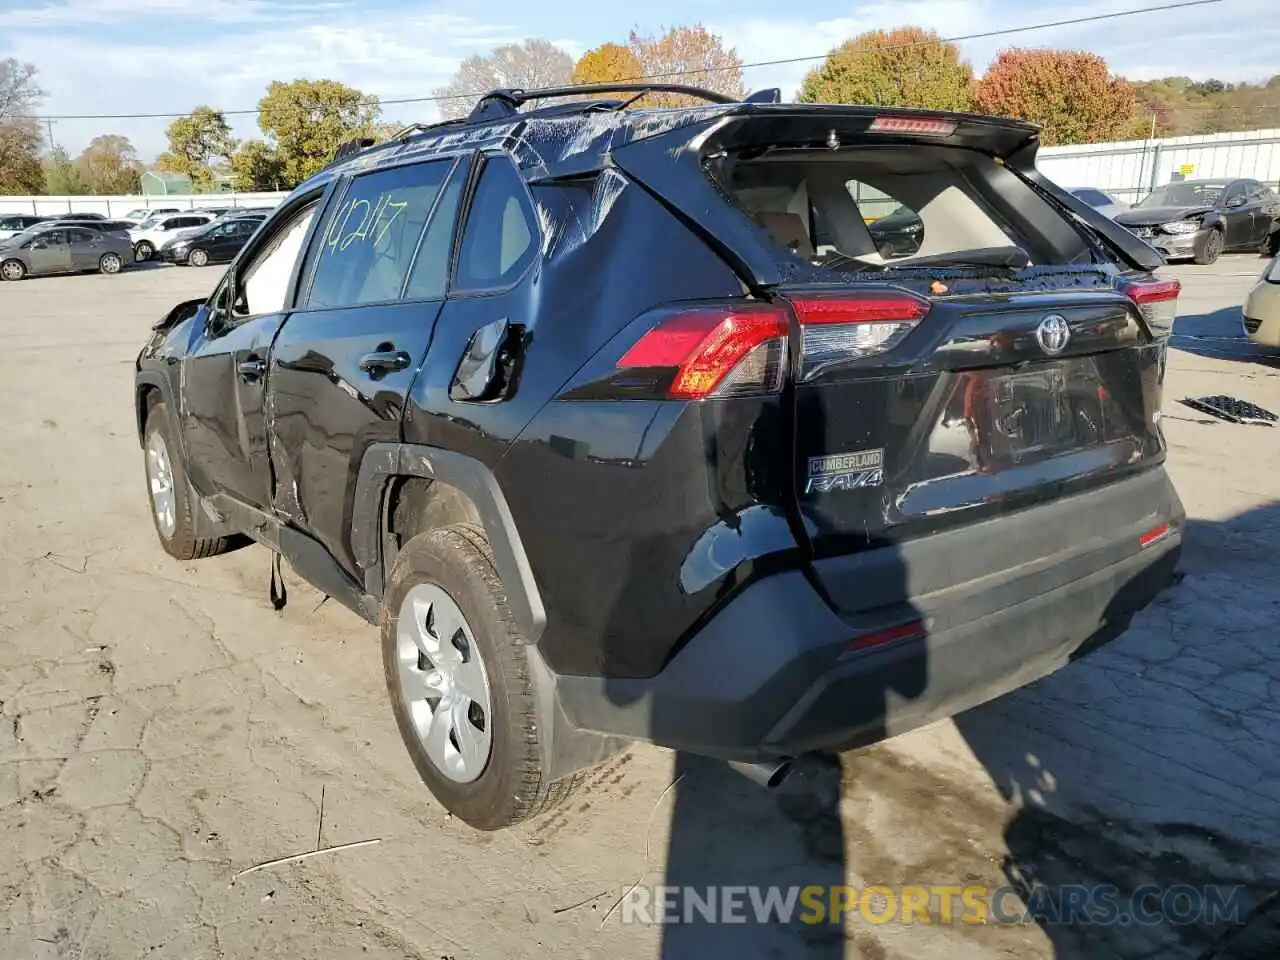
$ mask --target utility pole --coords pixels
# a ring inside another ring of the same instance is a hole
[[[51,152],[55,149],[55,145],[53,133],[53,123],[52,119],[46,118],[46,122],[48,134],[49,147]]]

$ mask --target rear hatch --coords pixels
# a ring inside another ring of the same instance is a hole
[[[1158,422],[1165,342],[1172,324],[1179,284],[1152,276],[1149,252],[1120,227],[1108,228],[1034,171],[1037,130],[1028,124],[966,116],[826,107],[756,107],[620,148],[614,161],[672,207],[737,269],[753,298],[787,305],[791,316],[789,392],[794,419],[794,504],[797,525],[817,559],[904,541],[1090,489],[1160,463],[1165,449]],[[1107,535],[1114,518],[1080,516],[1080,539]]]

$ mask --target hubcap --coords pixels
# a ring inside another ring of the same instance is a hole
[[[207,259],[206,255],[202,250],[197,250],[191,254],[189,258],[194,265],[199,266],[203,266]]]
[[[173,536],[176,525],[176,508],[172,469],[165,441],[159,432],[154,432],[148,443],[146,453],[146,465],[150,494],[157,525],[163,537],[167,540]]]
[[[108,273],[114,273],[119,269],[120,265],[119,259],[113,255],[104,256],[101,266],[104,271]]]
[[[404,706],[422,746],[432,763],[448,778],[459,783],[470,783],[479,777],[487,765],[492,742],[492,701],[487,672],[471,629],[456,602],[442,587],[430,583],[413,586],[400,606],[396,638],[399,686]]]
[[[21,268],[18,264],[10,262],[3,265],[4,276],[9,280],[20,279],[22,272]]]

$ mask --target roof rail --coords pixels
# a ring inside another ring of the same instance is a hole
[[[533,100],[601,93],[630,93],[641,95],[648,93],[673,93],[700,99],[713,104],[731,104],[740,102],[735,98],[702,88],[679,84],[637,82],[633,83],[603,83],[570,85],[529,90],[517,89],[498,89],[483,95],[467,119],[470,123],[511,117],[516,115],[519,107]],[[595,105],[599,107],[599,101],[594,101]]]

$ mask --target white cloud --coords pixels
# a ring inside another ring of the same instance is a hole
[[[300,19],[332,11],[336,5],[322,0],[313,3],[285,5],[269,0],[149,0],[143,5],[134,0],[52,0],[39,6],[10,9],[4,13],[4,24],[7,30],[38,29],[58,29],[96,24],[118,25],[136,20],[141,27],[147,19],[153,23],[176,19],[183,19],[222,24],[275,22]]]

